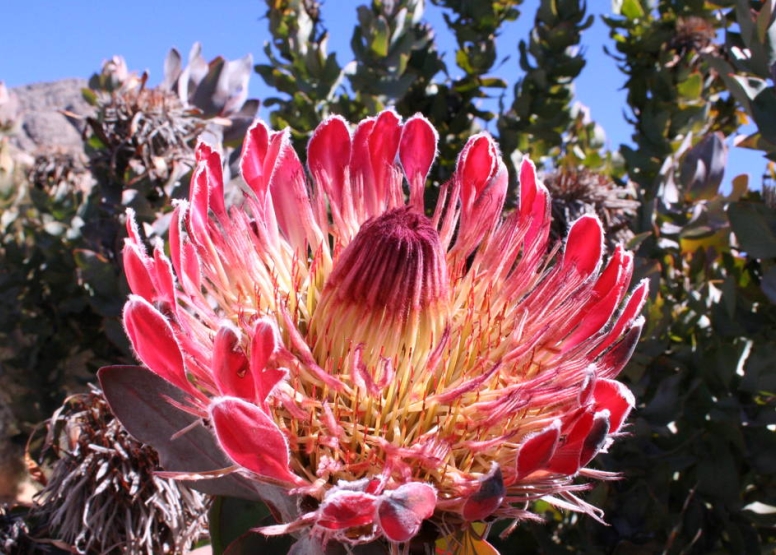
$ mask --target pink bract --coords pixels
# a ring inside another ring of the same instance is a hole
[[[519,208],[502,217],[509,176],[494,140],[484,132],[471,137],[460,154],[453,179],[440,187],[437,206],[423,206],[427,177],[436,154],[437,132],[421,115],[404,121],[388,110],[351,128],[341,117],[330,117],[317,128],[308,145],[307,172],[292,148],[288,131],[273,132],[262,121],[252,125],[244,144],[241,166],[246,186],[241,205],[225,205],[221,156],[201,143],[189,201],[178,204],[172,217],[168,258],[160,247],[150,254],[130,213],[124,263],[132,293],[124,311],[124,324],[138,357],[154,372],[189,395],[187,410],[208,420],[221,447],[244,475],[314,499],[318,507],[263,531],[270,534],[309,529],[313,537],[356,544],[382,538],[394,545],[411,540],[426,520],[444,536],[473,520],[534,518],[528,502],[539,499],[599,516],[598,511],[574,494],[585,487],[576,477],[607,478],[585,466],[617,436],[635,401],[630,391],[614,379],[627,362],[639,337],[647,286],[642,281],[629,296],[633,257],[621,247],[606,257],[601,224],[592,214],[575,221],[561,250],[549,244],[550,200],[529,160],[519,167]]]

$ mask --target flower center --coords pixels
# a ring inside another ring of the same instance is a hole
[[[440,336],[447,322],[448,278],[444,253],[437,231],[428,218],[407,206],[387,212],[364,223],[356,236],[340,255],[327,281],[319,303],[312,318],[310,329],[311,345],[318,360],[340,360],[358,348],[363,361],[368,367],[386,358],[396,365],[399,355],[413,360],[427,351]]]

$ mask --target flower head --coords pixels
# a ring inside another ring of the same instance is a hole
[[[204,144],[199,147],[190,200],[176,206],[170,233],[169,260],[160,245],[149,255],[132,218],[123,260],[133,294],[124,309],[125,327],[139,358],[153,371],[189,394],[191,411],[209,419],[221,447],[245,474],[305,497],[304,510],[264,533],[282,533],[309,528],[315,538],[356,544],[382,538],[394,544],[410,541],[427,519],[442,535],[476,520],[530,518],[529,502],[538,498],[596,515],[595,510],[576,496],[576,476],[606,477],[585,467],[619,431],[635,400],[627,387],[613,380],[630,356],[640,333],[645,282],[627,296],[633,257],[618,246],[604,264],[603,231],[597,216],[585,215],[572,224],[562,249],[549,249],[550,199],[529,161],[520,166],[520,208],[502,218],[508,175],[495,143],[486,133],[475,135],[464,146],[451,181],[441,187],[437,206],[424,207],[423,189],[436,153],[436,132],[422,116],[403,121],[388,110],[351,128],[340,117],[330,117],[317,128],[308,145],[308,176],[291,146],[288,132],[272,132],[260,121],[249,130],[242,155],[242,174],[247,185],[242,206],[225,207],[220,156]]]
[[[600,219],[605,232],[606,244],[612,248],[621,242],[626,243],[633,238],[633,233],[628,227],[628,222],[635,216],[639,203],[635,199],[635,188],[631,182],[624,187],[616,185],[612,179],[604,174],[585,170],[580,171],[561,168],[545,176],[544,182],[551,197],[551,210],[552,216],[551,237],[559,240],[566,236],[570,224],[586,213],[596,214]]]
[[[152,448],[135,440],[111,413],[101,390],[94,389],[90,392],[72,396],[52,415],[44,447],[44,458],[51,466],[51,472],[30,513],[31,518],[41,524],[31,538],[17,537],[18,545],[12,543],[7,552],[24,553],[46,553],[40,545],[51,542],[53,537],[69,553],[130,553],[140,555],[187,553],[191,545],[207,533],[207,512],[209,503],[204,495],[181,483],[156,475],[160,457]],[[39,546],[23,550],[26,540]]]

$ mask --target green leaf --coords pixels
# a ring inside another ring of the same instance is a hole
[[[79,269],[81,278],[97,299],[93,306],[104,316],[111,317],[120,317],[123,300],[118,287],[119,280],[114,266],[108,259],[96,252],[85,249],[75,249],[74,254],[74,259]]]
[[[735,502],[739,494],[739,475],[730,445],[717,433],[710,436],[702,447],[697,469],[698,485],[698,491],[704,494],[730,504]]]
[[[213,501],[209,514],[209,529],[212,543],[213,555],[219,555],[223,554],[236,555],[260,553],[287,553],[295,539],[290,536],[269,537],[250,530],[257,527],[276,524],[269,508],[265,503],[258,501],[251,501],[235,498],[217,496]]]
[[[753,395],[759,392],[768,392],[771,396],[776,390],[776,374],[773,363],[776,358],[776,344],[770,343],[766,343],[753,346],[752,351],[745,364],[743,378],[739,386],[739,390]],[[769,472],[776,472],[776,456],[773,456],[772,463]]]
[[[767,81],[756,77],[750,77],[735,75],[726,75],[722,77],[728,77],[725,81],[730,91],[744,106],[748,105],[750,101],[754,100],[760,93],[768,87]]]
[[[622,0],[619,10],[622,15],[631,20],[643,18],[645,16],[645,12],[639,0]]]
[[[762,136],[768,141],[772,143],[776,143],[776,90],[772,87],[768,87],[760,92],[754,99],[751,105],[752,109],[752,115]]]
[[[764,205],[751,202],[735,202],[728,207],[728,215],[732,227],[742,249],[750,256],[756,258],[771,258],[776,257],[776,211]]]
[[[456,64],[468,74],[473,73],[473,68],[469,60],[469,57],[467,51],[463,49],[459,49],[456,53]]]
[[[728,157],[728,150],[721,133],[711,133],[705,137],[685,154],[680,165],[680,180],[685,189],[685,195],[690,201],[710,200],[716,197],[723,177]]]
[[[748,191],[749,175],[747,174],[741,174],[736,176],[731,180],[732,186],[732,190],[728,198],[733,201],[737,201]]]
[[[761,287],[763,291],[772,303],[776,304],[776,266],[775,266],[768,269],[763,276],[761,280]]]
[[[763,151],[767,153],[771,153],[776,152],[776,144],[770,142],[763,137],[761,133],[757,132],[752,134],[737,142],[736,146],[749,149]]]
[[[97,94],[92,90],[88,88],[82,88],[81,91],[83,99],[91,106],[96,106],[98,102]]]
[[[686,99],[691,100],[699,99],[703,90],[703,78],[700,72],[694,72],[685,80],[677,85],[677,89],[680,95]]]

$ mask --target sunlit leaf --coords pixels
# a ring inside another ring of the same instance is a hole
[[[730,200],[737,201],[747,192],[749,183],[749,174],[741,174],[731,179],[732,185],[732,190],[729,196]]]
[[[466,528],[436,541],[436,555],[499,555],[498,551],[484,538],[487,530],[487,526],[481,522],[471,524]]]
[[[639,0],[622,0],[622,1],[619,7],[620,13],[627,18],[632,20],[644,17],[645,13],[643,8]]]
[[[690,254],[700,249],[714,249],[718,252],[724,252],[729,250],[729,228],[721,228],[723,229],[711,230],[705,234],[698,233],[697,235],[682,235],[680,239],[681,251],[686,254]]]
[[[681,96],[689,100],[694,100],[699,98],[703,91],[703,75],[699,72],[694,72],[684,81],[677,85],[677,89]]]

